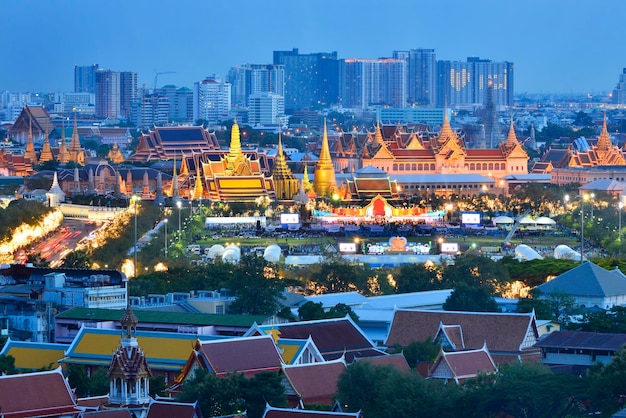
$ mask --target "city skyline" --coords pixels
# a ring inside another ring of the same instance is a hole
[[[183,0],[156,4],[145,0],[100,2],[11,0],[4,2],[0,15],[3,21],[5,62],[0,69],[0,90],[41,92],[73,90],[74,65],[98,64],[104,69],[138,72],[138,87],[153,87],[156,73],[175,71],[158,77],[158,86],[169,84],[188,87],[210,75],[226,76],[229,68],[245,63],[271,64],[273,51],[297,48],[303,53],[337,52],[339,58],[368,58],[391,57],[393,51],[417,48],[433,48],[438,60],[463,61],[472,56],[498,61],[514,62],[515,68],[515,93],[598,93],[612,91],[626,63],[626,45],[619,42],[621,17],[626,15],[626,4],[618,0],[607,0],[593,6],[590,2],[557,0],[544,4],[537,0],[509,4],[490,0],[476,3],[459,1],[422,3],[401,0],[388,2],[384,8],[374,1],[332,2],[328,0],[295,2],[287,0],[225,2],[221,0],[207,3],[196,0]]]

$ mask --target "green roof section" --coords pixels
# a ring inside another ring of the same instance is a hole
[[[250,327],[255,323],[259,324],[266,320],[267,316],[250,315],[214,314],[189,313],[133,310],[133,311],[140,323],[152,323],[177,324],[207,326],[229,326]],[[124,310],[100,309],[75,307],[57,315],[56,318],[63,319],[75,319],[89,321],[119,321],[124,314]]]

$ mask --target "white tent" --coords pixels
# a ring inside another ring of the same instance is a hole
[[[282,253],[282,250],[279,245],[273,244],[267,247],[264,251],[264,255],[263,256],[266,261],[276,263],[279,261]]]
[[[234,264],[238,263],[241,257],[241,250],[239,246],[231,244],[226,247],[224,251],[222,256],[222,260],[226,262],[230,262]]]
[[[519,224],[528,226],[529,225],[536,225],[536,221],[529,216],[525,216],[520,219],[519,220]]]
[[[510,217],[506,216],[499,216],[493,219],[494,226],[495,225],[504,225],[511,224],[511,226],[514,222],[514,219]]]
[[[537,225],[537,226],[542,228],[545,229],[552,229],[555,227],[556,223],[557,222],[552,219],[547,217],[539,217],[535,220]]]
[[[211,259],[213,259],[218,256],[220,256],[221,257],[224,253],[225,249],[222,245],[216,244],[209,248],[207,256]]]
[[[577,261],[579,261],[581,257],[579,252],[576,251],[566,245],[558,245],[554,250],[554,258],[559,259],[567,259]]]
[[[515,249],[515,257],[520,261],[528,261],[538,259],[543,259],[543,257],[536,251],[527,245],[523,244],[519,244]]]

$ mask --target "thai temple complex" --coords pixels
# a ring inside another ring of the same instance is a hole
[[[26,106],[11,129],[13,137],[23,142],[25,149],[21,154],[0,149],[0,174],[7,176],[53,176],[51,171],[40,168],[36,174],[34,166],[55,162],[61,164],[56,171],[59,189],[67,196],[82,194],[98,194],[125,197],[135,194],[162,204],[165,198],[229,202],[255,202],[261,197],[284,204],[306,204],[311,198],[325,198],[343,202],[347,205],[363,207],[378,197],[395,206],[413,196],[469,197],[484,193],[506,194],[511,181],[524,181],[525,176],[601,166],[626,166],[623,150],[611,144],[605,120],[598,140],[577,139],[571,146],[550,148],[529,171],[529,156],[517,138],[512,119],[506,138],[492,147],[480,149],[481,141],[468,147],[463,135],[452,128],[447,110],[443,114],[443,123],[439,132],[432,132],[426,124],[376,124],[371,131],[328,132],[325,120],[319,141],[309,144],[309,153],[299,160],[291,161],[284,151],[281,135],[274,147],[261,147],[242,144],[240,127],[236,121],[232,125],[228,146],[220,145],[215,133],[200,126],[174,126],[154,127],[141,135],[135,154],[127,155],[130,133],[103,127],[99,133],[110,148],[104,160],[82,149],[81,136],[93,134],[93,129],[78,128],[76,114],[71,128],[66,131],[66,119],[62,118],[58,127],[42,107]]]

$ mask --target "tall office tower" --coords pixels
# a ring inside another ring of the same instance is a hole
[[[269,92],[284,96],[285,71],[283,65],[259,64],[243,64],[245,65],[231,68],[228,79],[232,87],[232,102],[239,106],[243,106],[247,105],[247,98],[252,94],[262,92]]]
[[[101,118],[117,118],[120,114],[120,73],[115,71],[105,70],[100,69],[95,73],[96,85],[95,110],[96,117]]]
[[[381,58],[383,59],[344,59],[340,61],[339,81],[341,102],[344,107],[353,107],[366,108],[371,106],[407,107],[407,63],[402,59]]]
[[[257,92],[252,94],[251,94],[248,100],[249,105],[248,116],[248,122],[251,126],[260,125],[272,125],[280,123],[280,117],[284,115],[284,98],[280,95],[268,92]]]
[[[622,74],[619,75],[619,80],[616,87],[613,91],[612,98],[612,103],[620,105],[626,105],[626,68],[624,68]]]
[[[74,66],[74,93],[96,93],[96,72],[99,68],[98,64],[93,64],[89,66]]]
[[[169,121],[179,123],[193,123],[193,105],[194,101],[193,96],[193,91],[187,87],[177,88],[173,85],[167,85],[155,90],[155,94],[167,97],[169,104]]]
[[[130,110],[132,101],[137,98],[137,72],[132,72],[125,71],[120,73],[120,113],[121,117],[126,118],[130,118]]]
[[[409,104],[426,105],[435,105],[436,101],[436,55],[434,49],[426,49],[419,48],[406,51],[393,51],[393,58],[406,60],[407,64],[407,78],[408,100]]]
[[[208,77],[203,81],[195,83],[194,96],[195,107],[194,112],[194,120],[203,119],[210,123],[217,123],[227,118],[228,114],[231,109],[231,84],[214,76]]]
[[[514,87],[514,66],[512,62],[496,62],[469,56],[466,62],[454,61],[437,61],[437,103],[440,107],[446,104],[450,106],[465,106],[476,107],[485,104],[487,100],[487,90],[489,82],[493,83],[495,105],[499,107],[513,105]]]
[[[299,54],[299,49],[295,48],[291,51],[273,51],[273,65],[284,65],[285,90],[284,94],[286,111],[290,113],[297,110],[315,109],[333,104],[338,101],[338,67],[337,52],[323,53]]]

